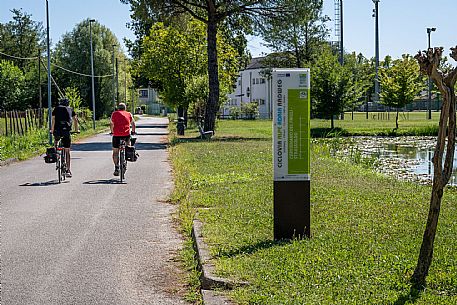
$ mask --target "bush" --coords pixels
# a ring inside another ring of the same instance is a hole
[[[13,110],[13,109],[20,110],[24,109],[24,105],[21,105],[24,89],[24,84],[25,78],[23,72],[16,66],[12,62],[5,60],[0,60],[0,109]]]
[[[250,102],[241,105],[241,112],[245,117],[247,119],[255,119],[258,114],[258,104],[255,102]]]

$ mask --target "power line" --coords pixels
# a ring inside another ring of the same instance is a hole
[[[91,75],[87,74],[80,73],[63,67],[53,63],[51,63],[52,65],[65,71],[71,73],[81,76],[87,77],[91,77]],[[21,60],[35,60],[39,58],[40,57],[19,57],[12,55],[7,54],[0,51],[0,54],[5,56],[8,57]],[[108,75],[94,75],[94,77],[100,78],[111,77],[115,74],[110,74]]]
[[[70,70],[66,68],[65,68],[53,63],[50,64],[65,71],[71,73],[81,76],[90,77],[92,76],[88,74],[85,74]],[[100,78],[111,77],[114,75],[112,74],[108,74],[110,75],[105,75],[97,76],[99,75],[94,75],[94,77]]]
[[[0,54],[11,58],[22,60],[35,60],[39,58],[37,57],[26,57],[24,58],[11,55],[4,53],[0,51]]]

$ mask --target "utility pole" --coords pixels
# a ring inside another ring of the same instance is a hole
[[[90,45],[91,65],[91,74],[92,94],[92,99],[93,119],[93,128],[95,131],[96,126],[95,121],[95,102],[94,75],[94,67],[93,52],[92,33],[92,22],[96,22],[94,21],[96,20],[93,19],[89,20],[90,36]]]
[[[343,33],[343,0],[339,0],[340,4],[340,47],[340,65],[343,65],[344,63],[344,52]]]
[[[39,107],[41,110],[42,106],[42,96],[41,79],[41,51],[42,50],[38,49],[38,79],[39,97]]]
[[[52,118],[51,91],[51,74],[50,53],[50,46],[49,31],[50,33],[49,24],[49,15],[48,4],[48,0],[46,0],[46,11],[47,33],[47,39],[46,37],[47,45],[47,56],[48,78],[48,123],[49,131],[50,131],[52,127]],[[49,144],[52,145],[52,134],[49,132]]]
[[[113,111],[115,111],[116,107],[116,84],[115,67],[115,44],[111,45],[113,46],[112,65],[112,71],[113,77],[112,76],[113,89],[112,87],[113,93]]]
[[[127,85],[126,74],[126,70],[125,57],[124,59],[124,99],[126,104],[127,102]]]
[[[118,86],[119,82],[118,77],[118,58],[115,59],[116,65],[116,100],[119,101],[119,90]]]
[[[371,0],[374,2],[375,6],[374,12],[375,22],[375,84],[374,101],[377,102],[379,101],[379,94],[380,90],[379,83],[379,74],[378,76],[379,70],[379,32],[378,11],[378,5],[380,1],[381,0]]]

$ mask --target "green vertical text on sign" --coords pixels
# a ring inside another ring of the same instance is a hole
[[[288,111],[287,115],[288,145],[288,174],[310,174],[310,103],[309,88],[304,88],[302,89],[288,89]]]

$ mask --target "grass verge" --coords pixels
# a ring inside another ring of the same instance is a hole
[[[240,304],[280,305],[284,304],[457,304],[457,241],[455,237],[457,230],[457,192],[448,188],[444,196],[432,267],[428,279],[428,288],[423,292],[414,291],[408,281],[416,262],[428,210],[430,187],[401,182],[375,173],[367,169],[331,157],[325,140],[314,141],[312,147],[311,203],[312,238],[287,242],[273,242],[273,224],[271,122],[221,121],[213,141],[196,140],[191,132],[187,138],[176,141],[170,151],[175,172],[176,186],[173,200],[180,203],[179,212],[185,232],[190,232],[191,221],[196,212],[204,224],[203,234],[213,256],[218,275],[250,282],[249,286],[235,289],[231,293],[232,298]]]

